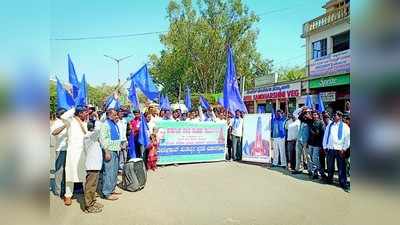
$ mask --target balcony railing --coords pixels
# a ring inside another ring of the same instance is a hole
[[[326,26],[332,24],[349,16],[350,14],[350,8],[348,4],[344,6],[336,9],[326,13],[314,19],[303,24],[303,32],[302,37],[306,37],[305,36]]]

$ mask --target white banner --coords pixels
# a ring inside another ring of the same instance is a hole
[[[271,130],[270,126],[271,114],[269,113],[267,114],[247,114],[244,116],[243,131],[242,154],[242,160],[247,161],[266,163],[270,163],[270,157],[271,141],[270,136]]]

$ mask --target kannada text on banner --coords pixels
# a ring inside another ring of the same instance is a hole
[[[160,141],[158,152],[159,159],[157,164],[161,165],[166,164],[216,161],[225,160],[225,151],[227,132],[226,123],[221,123],[207,122],[197,123],[185,121],[178,121],[180,122],[163,120],[157,122],[156,127],[158,129],[157,136]]]

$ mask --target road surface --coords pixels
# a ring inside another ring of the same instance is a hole
[[[343,224],[345,219],[349,215],[350,199],[351,193],[347,193],[338,187],[309,180],[307,175],[292,175],[279,168],[268,169],[263,166],[234,162],[215,162],[163,167],[154,172],[149,172],[146,186],[142,191],[133,193],[124,191],[119,200],[115,201],[98,200],[105,205],[102,213],[96,214],[86,214],[81,210],[78,201],[74,200],[72,205],[68,207],[64,206],[62,200],[50,194],[50,212],[53,224],[64,225],[159,225],[167,224],[174,225],[198,225],[207,224],[228,225],[277,224],[292,225],[318,225]],[[337,219],[343,217],[343,222]]]

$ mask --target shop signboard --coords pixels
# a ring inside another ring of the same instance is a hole
[[[274,75],[267,75],[260,77],[256,77],[255,80],[255,87],[258,87],[274,83]]]
[[[284,99],[291,98],[295,98],[301,95],[301,86],[300,81],[296,83],[287,84],[281,85],[277,85],[266,87],[257,88],[250,90],[246,91],[244,95],[244,101],[265,100]]]
[[[309,88],[318,88],[334,86],[345,85],[350,84],[350,75],[348,74],[344,74],[346,75],[333,76],[327,77],[323,77],[318,79],[314,79],[309,81]]]
[[[351,61],[350,50],[345,50],[347,51],[342,51],[337,53],[331,54],[315,59],[311,60],[309,68],[309,75],[310,77],[314,77],[326,75],[332,75],[339,74],[350,73],[350,63]]]
[[[334,91],[330,92],[322,92],[318,93],[320,94],[323,101],[324,102],[335,102],[336,100],[336,92]]]

